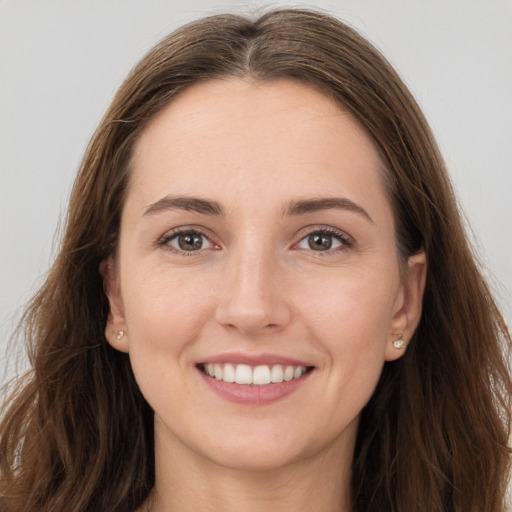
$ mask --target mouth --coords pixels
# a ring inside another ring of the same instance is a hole
[[[262,364],[255,366],[247,364],[219,363],[201,363],[196,366],[200,371],[210,378],[227,383],[233,383],[248,386],[268,386],[294,381],[313,371],[314,366],[288,365],[276,364],[268,365]]]

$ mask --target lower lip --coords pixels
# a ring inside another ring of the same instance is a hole
[[[299,378],[287,381],[265,385],[242,385],[234,383],[229,383],[210,377],[200,370],[199,371],[205,383],[215,392],[223,398],[235,403],[246,405],[263,405],[272,403],[280,400],[288,396],[301,387],[312,373],[310,370]]]

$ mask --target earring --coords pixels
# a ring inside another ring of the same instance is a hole
[[[125,335],[125,331],[123,330],[115,330],[114,329],[113,334],[117,340],[121,340],[124,336]]]
[[[394,341],[393,340],[393,345],[395,348],[400,349],[404,348],[405,344],[405,340],[403,338],[403,334],[399,333],[401,334],[395,334],[395,337],[396,335],[398,339]]]

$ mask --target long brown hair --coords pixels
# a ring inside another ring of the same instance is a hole
[[[87,148],[72,194],[62,246],[45,283],[28,308],[23,324],[33,370],[17,385],[7,402],[0,429],[0,510],[5,511],[133,511],[144,501],[154,484],[153,415],[136,384],[127,355],[115,351],[103,339],[108,307],[99,271],[100,262],[115,253],[123,200],[129,178],[132,147],[142,131],[161,109],[189,85],[209,79],[235,76],[267,81],[289,77],[318,88],[335,99],[359,121],[381,154],[397,228],[397,246],[403,259],[424,248],[429,267],[421,322],[403,358],[386,365],[373,397],[362,412],[353,464],[352,487],[353,510],[363,512],[497,512],[502,510],[510,463],[509,443],[512,385],[507,360],[511,345],[510,336],[469,248],[447,173],[432,134],[414,99],[387,61],[362,37],[338,20],[312,11],[288,9],[269,12],[255,20],[233,15],[214,16],[189,24],[163,40],[138,64],[124,82]]]

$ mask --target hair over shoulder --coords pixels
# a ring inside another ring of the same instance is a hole
[[[0,427],[0,511],[84,512],[89,511],[132,512],[145,500],[154,483],[153,413],[136,385],[127,355],[113,350],[104,338],[108,304],[99,270],[100,263],[116,252],[121,212],[129,178],[132,148],[146,125],[179,93],[197,82],[234,76],[259,81],[295,79],[325,92],[355,117],[381,153],[386,185],[396,222],[397,248],[402,263],[421,249],[427,254],[428,270],[421,322],[402,359],[386,363],[375,393],[362,412],[353,463],[352,492],[354,512],[502,512],[510,468],[511,382],[509,362],[512,340],[469,246],[447,172],[432,133],[415,100],[385,58],[353,29],[329,15],[307,10],[274,10],[255,19],[234,15],[217,15],[188,24],[161,41],[135,67],[120,88],[88,146],[72,192],[62,245],[44,284],[30,304],[21,323],[33,369],[19,381],[4,405]]]

